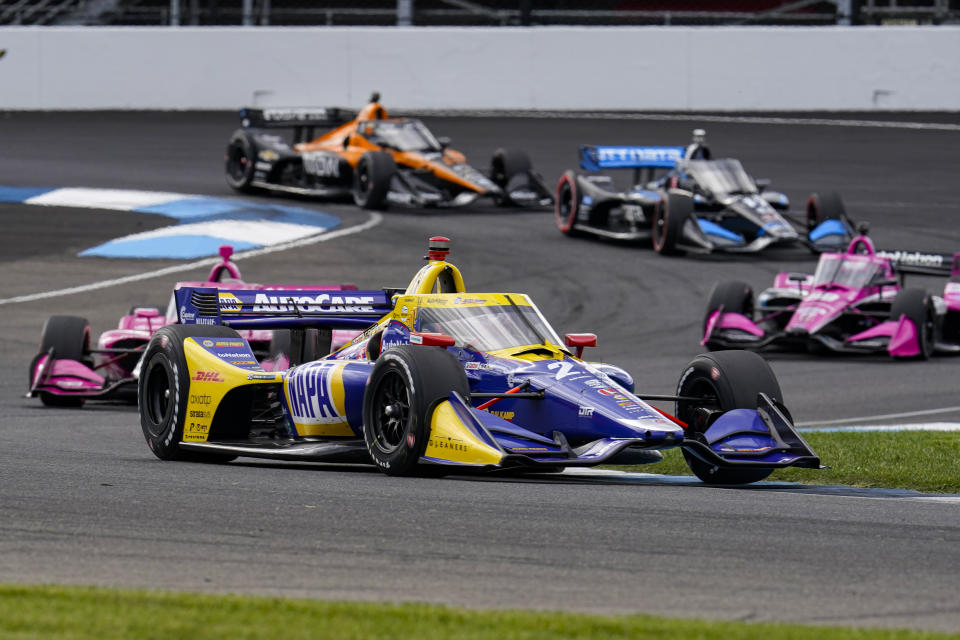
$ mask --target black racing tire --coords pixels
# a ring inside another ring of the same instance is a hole
[[[503,189],[506,189],[511,179],[517,175],[529,173],[532,168],[532,163],[526,152],[518,150],[500,148],[495,151],[492,157],[490,175],[492,181]]]
[[[752,319],[754,310],[754,293],[750,285],[741,281],[722,281],[714,284],[711,290],[703,322],[701,334],[705,333],[708,321],[711,314],[722,306],[725,312],[739,313]],[[711,345],[706,346],[712,350]]]
[[[682,229],[685,221],[693,215],[694,205],[692,196],[685,191],[670,189],[665,193],[655,209],[652,226],[652,244],[655,251],[663,255],[684,255],[684,251],[677,249],[677,245],[682,236]]]
[[[251,186],[253,180],[257,158],[259,152],[251,131],[240,129],[233,133],[227,146],[225,156],[225,175],[227,184],[234,189],[243,192],[250,192],[256,190]]]
[[[823,222],[830,219],[839,220],[844,220],[846,216],[845,208],[841,197],[839,193],[834,191],[826,191],[824,192],[815,192],[811,194],[807,202],[806,209],[806,221],[808,233],[814,229]]]
[[[555,221],[558,228],[562,233],[570,237],[576,237],[582,234],[574,226],[580,208],[580,195],[578,187],[576,174],[572,171],[568,171],[561,176],[557,186],[556,195],[554,206]]]
[[[468,401],[469,387],[462,365],[452,354],[441,348],[407,345],[402,345],[384,351],[377,360],[369,377],[363,401],[363,434],[372,462],[387,475],[405,476],[418,474],[417,464],[425,449],[429,439],[430,421],[436,405],[449,397],[450,392],[455,390]]]
[[[167,325],[156,332],[149,342],[144,355],[143,364],[138,382],[138,406],[142,430],[148,445],[153,453],[162,460],[186,460],[202,462],[227,462],[237,456],[191,452],[180,448],[186,418],[187,395],[189,391],[189,372],[183,346],[184,339],[190,337],[239,338],[239,334],[229,327],[198,325]]]
[[[384,209],[387,204],[387,197],[391,181],[397,170],[396,164],[392,155],[386,152],[369,151],[362,155],[354,171],[353,198],[356,205],[366,209],[377,210]]]
[[[932,296],[926,290],[915,288],[907,288],[899,291],[891,306],[890,315],[890,320],[898,322],[901,316],[905,316],[912,321],[917,329],[920,353],[912,358],[923,360],[928,359],[933,353],[936,336],[936,316]]]
[[[729,350],[700,355],[690,362],[678,382],[677,395],[703,398],[699,401],[677,401],[675,417],[688,424],[687,437],[702,439],[706,425],[701,424],[699,409],[727,411],[740,408],[756,409],[758,393],[763,392],[776,402],[782,404],[782,393],[775,375],[767,362],[756,353],[739,350]],[[702,481],[709,484],[724,485],[747,484],[765,479],[774,469],[715,468],[683,449],[683,455],[691,471]]]
[[[53,348],[53,358],[78,361],[92,368],[90,349],[90,324],[85,318],[75,316],[55,315],[48,318],[42,329],[39,353],[30,364],[31,384],[32,376],[37,361]],[[39,398],[45,406],[65,408],[74,408],[83,406],[85,399],[80,397],[58,395],[40,391]]]

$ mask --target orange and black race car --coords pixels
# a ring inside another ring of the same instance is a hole
[[[539,175],[533,171],[529,157],[522,151],[499,149],[493,155],[489,173],[485,174],[467,164],[463,154],[448,147],[449,139],[434,136],[420,120],[409,118],[390,118],[374,93],[369,104],[356,114],[337,108],[307,109],[303,108],[241,109],[242,127],[233,134],[227,147],[225,162],[226,178],[231,187],[241,191],[269,190],[331,199],[352,198],[359,207],[380,209],[390,205],[421,207],[448,207],[466,205],[483,196],[491,197],[498,205],[526,207],[552,206],[552,196]],[[289,141],[268,131],[275,128],[293,129],[293,138]],[[314,138],[316,128],[329,128],[328,132]]]

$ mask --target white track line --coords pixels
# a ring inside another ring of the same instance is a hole
[[[600,113],[552,111],[506,111],[484,110],[459,111],[449,110],[416,110],[408,113],[415,115],[442,117],[507,117],[541,119],[584,119],[617,120],[670,121],[788,125],[847,127],[948,131],[960,131],[960,124],[946,123],[904,122],[876,120],[849,120],[834,118],[809,118],[766,116],[732,116],[714,115],[599,112]]]
[[[796,427],[805,427],[835,425],[852,425],[855,423],[871,423],[882,420],[896,419],[928,415],[933,415],[960,411],[960,406],[948,407],[907,412],[866,416],[829,420],[816,420],[796,423]]]
[[[0,300],[0,305],[20,303],[62,296],[111,287],[132,282],[151,279],[171,274],[190,270],[219,263],[221,259],[216,257],[173,266],[148,272],[57,290],[19,296]],[[299,240],[234,254],[231,258],[236,261],[327,241],[369,230],[382,222],[382,215],[373,211],[366,222],[358,225],[320,234]]]

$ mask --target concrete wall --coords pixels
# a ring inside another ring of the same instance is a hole
[[[734,110],[960,110],[960,27],[728,28],[479,28],[104,28],[0,27],[0,109],[232,109],[241,105],[361,105],[373,89],[382,91],[386,106],[403,109]]]

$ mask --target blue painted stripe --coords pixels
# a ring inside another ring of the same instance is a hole
[[[56,189],[48,187],[22,187],[0,186],[0,202],[4,202],[17,203],[26,201],[30,198],[45,194]]]
[[[221,245],[233,245],[235,252],[263,247],[261,243],[244,242],[233,239],[227,239],[206,235],[172,235],[152,238],[117,239],[79,253],[83,257],[133,258],[156,259],[164,258],[179,259],[190,259],[216,255]]]
[[[701,218],[697,218],[697,222],[700,229],[703,233],[723,238],[735,242],[743,242],[743,237],[711,221]]]

